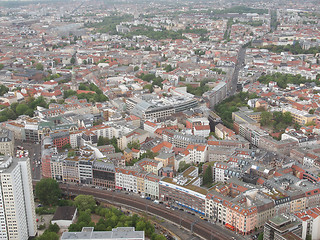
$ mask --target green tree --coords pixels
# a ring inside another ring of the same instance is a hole
[[[79,195],[74,199],[75,205],[80,211],[84,211],[88,209],[91,211],[93,211],[96,205],[95,199],[94,199],[92,195]]]
[[[62,147],[63,150],[67,149],[71,149],[73,147],[69,144],[71,143],[68,143],[63,146]]]
[[[135,72],[139,70],[139,66],[135,66],[134,69]]]
[[[290,112],[287,112],[283,113],[283,122],[288,125],[292,123],[293,119],[292,114]]]
[[[69,98],[71,96],[73,96],[77,94],[77,92],[72,90],[66,90],[68,91],[64,91],[63,96],[64,99]]]
[[[310,109],[308,113],[310,114],[314,114],[315,110],[316,109]]]
[[[140,159],[147,158],[154,159],[154,156],[155,158],[158,154],[151,151],[152,150],[147,150],[147,151],[148,152],[141,154]]]
[[[258,240],[263,240],[263,234],[264,236],[263,232],[261,232],[258,237]]]
[[[70,60],[70,62],[72,65],[75,64],[75,60],[76,61],[74,57],[73,56]]]
[[[58,233],[60,229],[60,228],[56,223],[54,224],[50,224],[47,230],[47,231],[52,232]]]
[[[0,69],[1,71],[4,67],[4,64],[0,64]]]
[[[272,118],[272,114],[270,112],[264,111],[261,113],[261,118],[260,122],[262,126],[265,126],[269,124],[270,122],[271,124]]]
[[[2,96],[9,91],[9,90],[10,89],[5,86],[4,85],[0,85],[0,96]]]
[[[127,145],[128,148],[130,149],[134,148],[135,149],[140,149],[140,145],[139,141],[131,141],[133,142],[129,142]]]
[[[141,220],[137,222],[136,227],[136,231],[145,231],[146,227],[146,225],[145,221]]]
[[[90,209],[86,209],[85,211],[80,211],[78,219],[78,223],[83,222],[87,224],[89,224],[91,221],[91,213]]]
[[[154,233],[155,234],[152,234],[151,240],[166,240],[167,238],[165,236]]]
[[[191,165],[186,163],[185,161],[181,161],[179,164],[179,167],[178,172],[182,172],[186,170],[187,168],[191,166]]]
[[[58,201],[61,196],[61,190],[60,190],[58,182],[56,180],[49,178],[43,178],[36,184],[35,193],[36,197],[39,199],[42,204],[47,205],[53,205],[57,204]]]
[[[212,166],[209,165],[206,169],[203,176],[203,184],[205,185],[211,183],[212,183],[213,179],[212,174]]]
[[[99,136],[97,145],[99,146],[108,145],[110,144],[110,139],[106,138],[108,137]]]
[[[19,114],[19,116],[24,114],[29,108],[27,104],[19,104],[16,108],[16,112],[18,116]]]
[[[36,65],[36,69],[39,70],[43,71],[44,68],[42,64],[41,63],[37,63]]]
[[[170,72],[170,71],[174,70],[170,64],[168,65],[166,65],[164,69],[166,72]]]
[[[75,151],[69,151],[67,156],[70,157],[74,157],[76,155]]]
[[[36,240],[59,240],[59,235],[57,233],[53,232],[45,231],[42,235],[36,238]]]
[[[143,86],[143,89],[149,90],[150,94],[151,93],[153,92],[153,88],[152,84],[145,84],[147,85]]]

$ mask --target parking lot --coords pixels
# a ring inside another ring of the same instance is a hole
[[[29,142],[25,142],[20,140],[16,140],[15,143],[15,148],[16,150],[18,146],[22,146],[24,149],[28,150],[29,154],[31,170],[32,175],[32,179],[36,180],[40,180],[41,178],[41,146],[42,145]]]

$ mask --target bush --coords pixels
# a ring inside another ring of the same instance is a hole
[[[38,230],[44,230],[46,228],[46,224],[45,223],[43,224],[38,226]]]
[[[56,210],[56,208],[38,207],[40,208],[36,208],[36,213],[39,215],[45,215],[54,214]]]

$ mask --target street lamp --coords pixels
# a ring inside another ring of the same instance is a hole
[[[193,226],[200,220],[198,219],[196,220],[195,221],[191,223],[191,230],[190,228],[192,235],[193,233]]]
[[[146,205],[146,213],[148,216],[148,202]]]

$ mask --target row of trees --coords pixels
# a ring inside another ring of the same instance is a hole
[[[219,74],[221,74],[225,75],[227,73],[225,72],[220,68],[217,68],[215,67],[211,69],[210,70]]]
[[[115,15],[108,16],[104,18],[102,22],[94,23],[89,23],[85,24],[85,27],[94,28],[96,28],[96,31],[102,33],[104,33],[117,34],[116,27],[118,25],[122,22],[127,22],[132,20],[133,18],[133,16],[131,15],[127,15],[127,14],[120,16],[121,15],[117,15],[113,14]]]
[[[63,98],[65,99],[72,96],[77,96],[78,99],[85,99],[89,102],[95,103],[96,102],[103,102],[108,101],[108,99],[104,94],[90,93],[83,93],[77,94],[77,92],[72,90],[66,90],[68,91],[64,91]]]
[[[213,166],[209,165],[208,166],[205,171],[203,175],[203,185],[211,184],[213,182],[212,167]]]
[[[261,83],[265,84],[269,84],[269,82],[274,81],[272,82],[277,82],[277,85],[281,88],[285,88],[289,85],[287,84],[298,84],[296,85],[314,82],[316,85],[320,85],[320,82],[316,80],[311,80],[307,79],[299,74],[296,75],[290,74],[275,73],[273,74],[264,75],[258,78],[258,81]]]
[[[163,83],[162,85],[163,79],[160,77],[156,77],[155,74],[147,74],[141,73],[143,74],[136,76],[139,78],[143,80],[144,81],[150,82],[151,83],[146,85],[145,84],[144,89],[148,89],[150,92],[154,92],[153,91],[154,86],[163,87]]]
[[[244,6],[235,6],[233,7],[232,7],[220,10],[221,9],[217,10],[219,9],[210,10],[211,13],[217,14],[234,13],[253,13],[264,14],[268,13],[268,10],[266,9],[257,9]]]
[[[185,85],[187,86],[187,92],[192,94],[196,96],[202,96],[203,94],[204,93],[210,90],[209,85],[208,87],[207,83],[212,82],[216,81],[214,80],[216,79],[205,79],[200,82],[200,86],[198,87],[193,87],[193,86],[189,84]]]
[[[293,54],[316,54],[320,52],[320,47],[312,47],[308,49],[303,49],[299,43],[300,42],[296,42],[292,45],[288,44],[284,46],[276,45],[270,45],[261,47],[261,48],[266,49],[267,49],[272,52],[278,53],[285,52],[290,52]]]
[[[36,98],[38,99],[30,98],[26,101],[19,103],[12,103],[11,105],[0,112],[0,122],[3,122],[9,120],[7,119],[15,120],[18,116],[23,115],[29,115],[31,118],[34,114],[34,112],[37,106],[42,106],[40,107],[48,108],[48,105],[45,99],[41,96],[42,97]]]
[[[150,150],[147,150],[145,153],[141,154],[139,158],[135,158],[129,162],[126,162],[126,166],[132,166],[137,162],[142,159],[146,158],[153,159],[159,154],[157,153],[155,153]],[[129,146],[128,147],[129,149]]]
[[[161,240],[167,239],[162,236],[155,233],[155,229],[153,224],[145,218],[142,218],[135,214],[130,216],[126,215],[120,210],[114,207],[106,208],[101,206],[97,206],[93,196],[89,195],[78,195],[74,201],[75,206],[79,209],[79,216],[76,224],[70,224],[69,231],[71,232],[80,231],[84,227],[94,227],[94,231],[110,231],[114,228],[121,227],[135,227],[136,231],[144,231],[147,237],[153,240]],[[92,212],[100,216],[99,221],[95,224],[91,219]]]
[[[293,118],[290,112],[286,112],[284,113],[276,111],[272,113],[271,112],[263,111],[261,114],[261,121],[260,119],[261,126],[272,126],[274,131],[277,132],[282,131],[286,128],[293,123]]]
[[[241,92],[237,94],[229,97],[223,101],[219,104],[215,106],[215,110],[221,118],[227,127],[232,129],[233,127],[232,112],[234,112],[238,111],[240,107],[248,106],[247,103],[249,99],[253,99],[259,97],[255,94],[251,94],[247,92]]]
[[[159,31],[155,31],[153,27],[151,27],[144,25],[139,25],[135,30],[130,32],[130,33],[125,34],[124,37],[128,38],[132,38],[134,36],[139,35],[143,35],[149,38],[154,40],[169,39],[174,39],[172,40],[179,39],[186,39],[186,37],[182,35],[185,33],[192,33],[200,35],[200,37],[205,38],[208,33],[209,32],[205,29],[201,28],[190,28],[189,26],[184,29],[183,29],[176,31],[164,29],[162,29]]]
[[[103,93],[95,84],[91,83],[90,84],[86,83],[80,83],[79,88],[79,90],[90,91],[96,92],[94,93],[83,93],[77,94],[77,92],[72,90],[70,90],[64,91],[63,96],[64,100],[65,99],[72,96],[77,96],[79,100],[80,99],[87,99],[88,102],[103,102],[108,101],[108,99]]]

